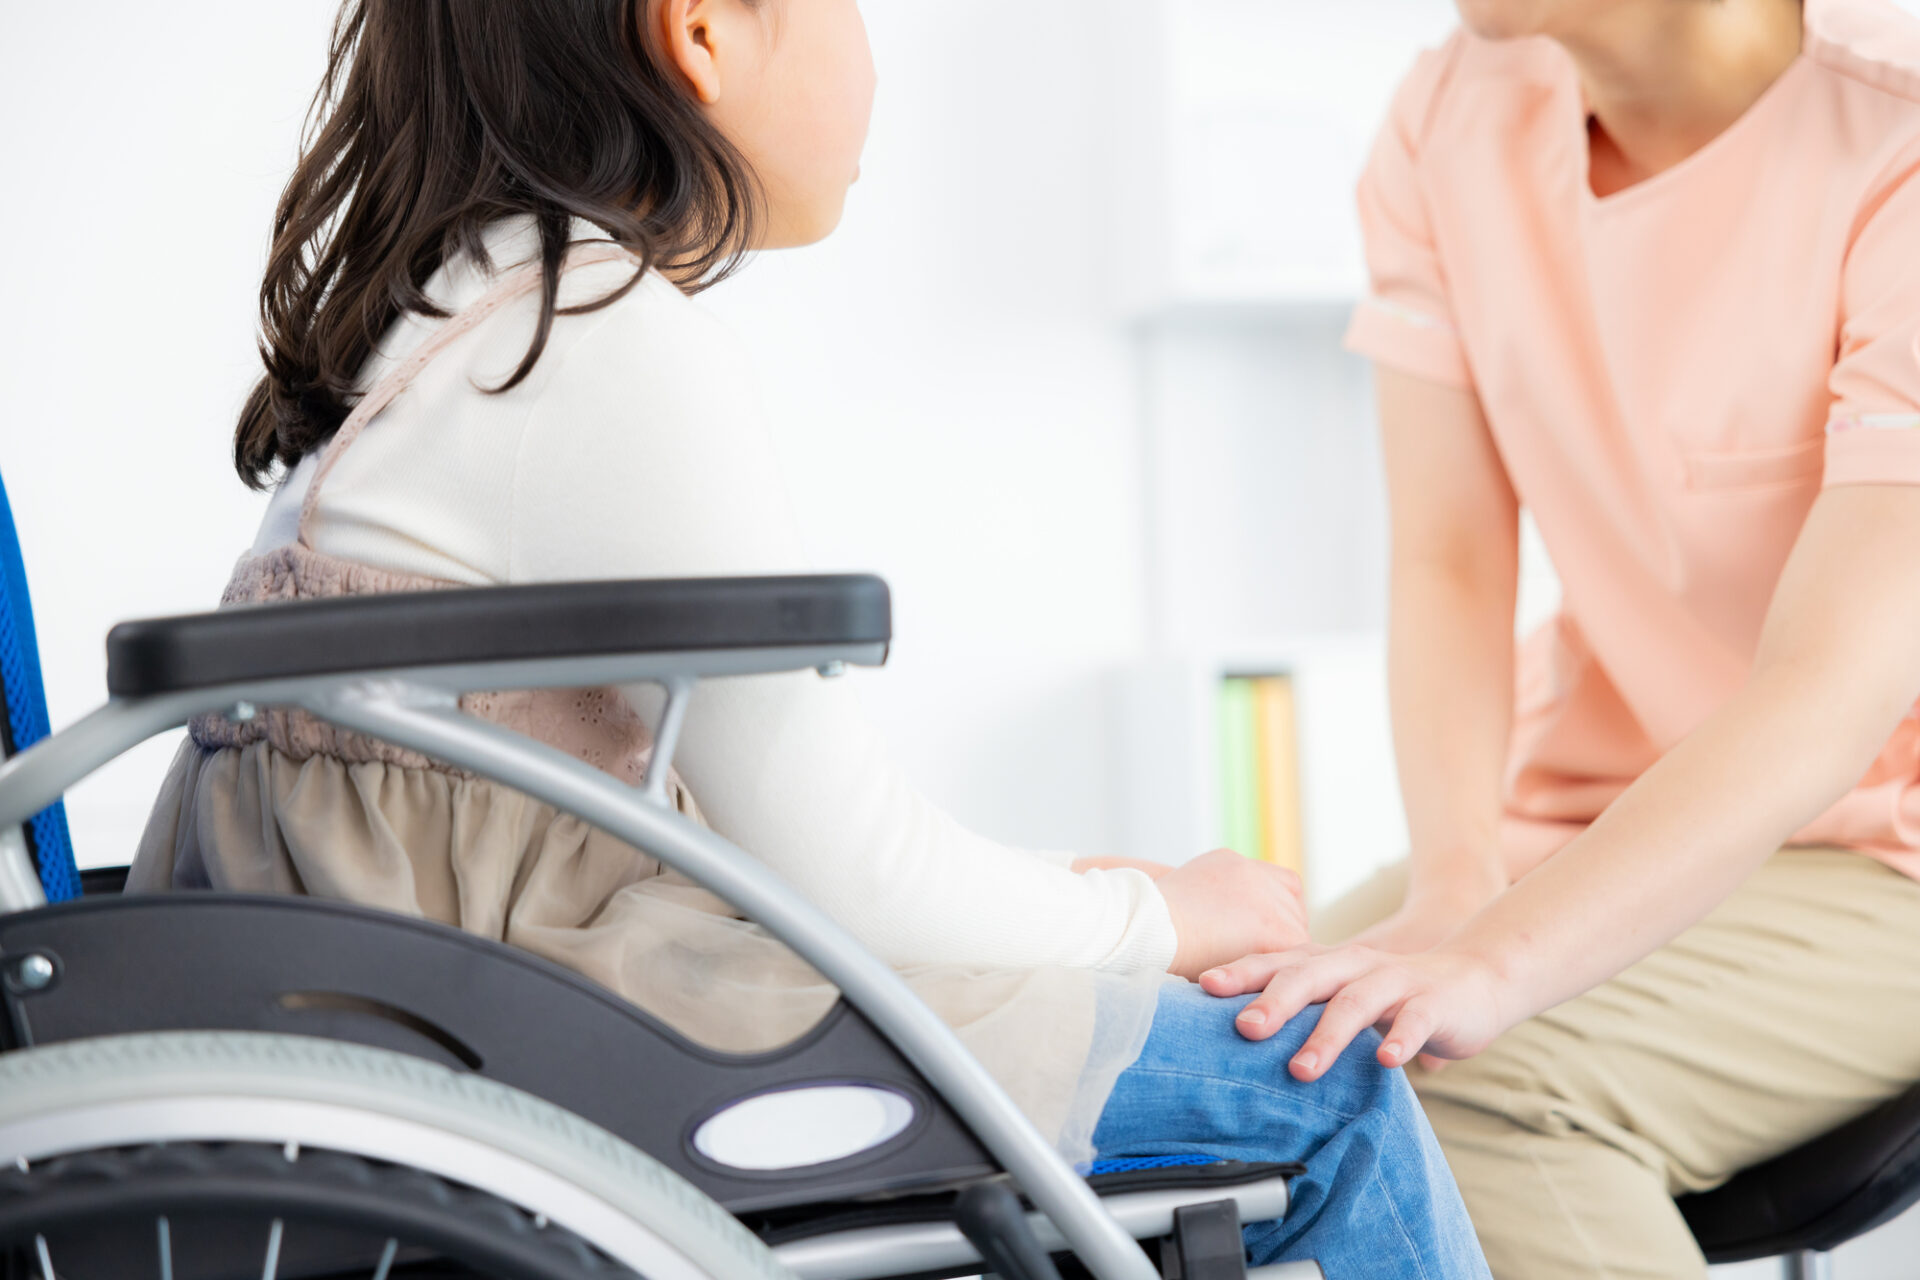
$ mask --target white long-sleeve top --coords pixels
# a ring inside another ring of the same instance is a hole
[[[308,533],[317,551],[389,570],[478,585],[566,580],[810,573],[742,346],[718,319],[657,275],[605,309],[556,319],[548,348],[529,379],[505,394],[489,394],[524,356],[537,318],[537,293],[508,306],[449,347],[344,453],[325,482]],[[1137,870],[1071,872],[1071,855],[1011,848],[973,834],[922,796],[901,773],[847,683],[803,674],[710,681],[698,690],[674,763],[716,830],[777,870],[889,963],[1023,967],[1050,964],[1118,971],[1164,970],[1175,955],[1175,929],[1154,882]],[[254,552],[291,543],[316,461],[309,455],[275,493]],[[396,324],[362,378],[370,387],[443,321],[414,315]],[[491,279],[464,260],[441,269],[427,293],[451,313],[479,298]],[[632,275],[630,265],[609,262],[575,269],[563,281],[562,306],[602,296]],[[487,239],[496,266],[505,267],[532,257],[531,230],[505,224]],[[657,690],[628,691],[643,713],[659,707]]]

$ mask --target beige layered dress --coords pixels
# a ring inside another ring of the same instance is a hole
[[[289,710],[269,709],[244,725],[211,715],[195,720],[160,793],[134,863],[129,892],[205,889],[315,895],[430,919],[525,949],[587,975],[701,1044],[725,1051],[759,1052],[789,1043],[820,1021],[838,993],[788,949],[716,897],[632,846],[502,785]],[[1161,977],[1062,968],[960,969],[948,966],[902,970],[906,977],[1070,1159],[1090,1157],[1092,1130],[1116,1075],[1137,1056],[1149,1027]],[[314,550],[308,529],[323,482],[336,461],[436,355],[491,314],[539,285],[538,268],[505,274],[479,302],[452,318],[368,393],[322,453],[291,545],[241,560],[222,600],[224,606],[464,586],[341,560]],[[637,788],[651,752],[647,728],[619,688],[465,695],[463,710],[559,748]],[[609,244],[575,249],[568,268],[626,255]],[[702,822],[699,807],[676,776],[669,793],[687,820]]]

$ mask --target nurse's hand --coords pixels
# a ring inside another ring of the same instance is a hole
[[[1424,882],[1417,874],[1410,885],[1403,906],[1391,916],[1354,936],[1350,943],[1398,954],[1414,954],[1443,944],[1508,887],[1504,873],[1493,860],[1450,869],[1444,875]]]
[[[1492,967],[1477,957],[1440,948],[1414,955],[1396,955],[1357,945],[1328,949],[1308,947],[1277,954],[1252,955],[1202,974],[1199,984],[1211,994],[1224,997],[1262,991],[1239,1015],[1235,1027],[1249,1040],[1265,1040],[1312,1004],[1326,1003],[1317,1028],[1290,1061],[1290,1074],[1305,1083],[1319,1079],[1364,1029],[1379,1026],[1386,1037],[1376,1057],[1386,1067],[1401,1067],[1421,1053],[1455,1060],[1475,1055],[1512,1024],[1502,1013],[1498,983]]]

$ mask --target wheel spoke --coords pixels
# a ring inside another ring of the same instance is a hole
[[[17,1280],[76,1280],[56,1267],[51,1242],[60,1241],[65,1266],[85,1266],[69,1227],[113,1224],[101,1239],[88,1238],[83,1253],[110,1252],[115,1261],[110,1280],[184,1280],[207,1243],[203,1215],[228,1224],[215,1230],[224,1247],[243,1251],[227,1265],[243,1265],[248,1240],[261,1243],[260,1226],[267,1226],[262,1262],[258,1280],[278,1280],[285,1265],[301,1272],[311,1250],[357,1244],[340,1264],[372,1267],[348,1272],[370,1280],[398,1280],[406,1238],[381,1232],[374,1224],[383,1217],[393,1230],[388,1204],[419,1213],[437,1247],[426,1250],[460,1261],[497,1243],[503,1230],[539,1251],[564,1250],[588,1243],[529,1206],[417,1170],[328,1153],[309,1161],[306,1150],[286,1144],[194,1142],[195,1161],[185,1167],[165,1156],[172,1143],[87,1149],[91,1162],[67,1168],[65,1161],[37,1162],[27,1180],[36,1211],[20,1242]],[[186,1226],[186,1262],[176,1262],[172,1214],[181,1204],[170,1200],[183,1173],[207,1183]],[[250,1189],[228,1190],[220,1181],[258,1178],[264,1171],[281,1193],[272,1205],[260,1205]],[[124,1187],[129,1202],[125,1217],[90,1200],[102,1180]],[[289,1251],[287,1225],[304,1226],[310,1213],[321,1214],[329,1225],[318,1237],[296,1230]],[[0,1247],[0,1280],[13,1276]],[[0,1169],[8,1169],[14,1158],[0,1155]],[[150,1247],[153,1263],[136,1260]]]
[[[284,1228],[283,1220],[275,1218],[272,1223],[269,1237],[266,1257],[261,1280],[276,1280]]]

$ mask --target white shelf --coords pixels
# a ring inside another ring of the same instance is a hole
[[[1156,648],[1174,654],[1220,651],[1230,639],[1376,631],[1384,624],[1386,516],[1369,371],[1365,362],[1340,350],[1345,308],[1296,309],[1289,312],[1196,313],[1180,323],[1161,322],[1141,331],[1139,356],[1147,402],[1145,485],[1150,534],[1150,604]]]
[[[1145,467],[1153,660],[1121,675],[1119,743],[1130,854],[1160,860],[1183,860],[1220,844],[1217,685],[1228,674],[1286,673],[1293,678],[1300,742],[1302,811],[1310,898],[1324,904],[1407,850],[1393,764],[1384,672],[1386,522],[1369,369],[1339,348],[1348,313],[1366,285],[1352,192],[1396,86],[1420,50],[1442,42],[1458,20],[1451,0],[1370,0],[1354,5],[1303,5],[1261,0],[1113,0],[1120,67],[1115,104],[1119,307],[1135,322],[1145,404]]]
[[[1376,869],[1406,855],[1406,829],[1395,785],[1384,673],[1384,641],[1376,632],[1299,637],[1290,641],[1233,647],[1164,659],[1124,672],[1120,678],[1120,751],[1129,856],[1179,863],[1221,843],[1218,742],[1215,720],[1218,683],[1228,675],[1286,674],[1294,683],[1300,751],[1302,815],[1309,899],[1315,906],[1330,902]]]

